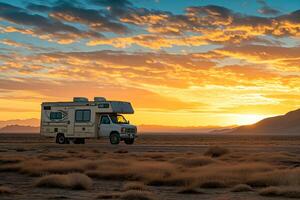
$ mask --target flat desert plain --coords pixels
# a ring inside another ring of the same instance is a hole
[[[44,138],[37,135],[0,134],[0,199],[108,199],[141,200],[154,199],[171,200],[210,199],[219,200],[240,199],[247,200],[300,198],[300,137],[296,136],[233,136],[211,135],[145,135],[141,134],[134,145],[110,145],[108,140],[87,140],[85,144],[69,144],[63,145],[55,144],[53,139]]]

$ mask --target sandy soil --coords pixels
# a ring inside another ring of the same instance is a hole
[[[164,199],[168,200],[181,199],[214,199],[218,200],[241,199],[287,199],[300,197],[300,137],[290,136],[220,136],[170,135],[142,135],[133,146],[122,144],[115,146],[110,145],[107,140],[87,140],[85,145],[72,144],[60,145],[54,143],[53,139],[44,138],[37,135],[9,135],[1,134],[0,139],[0,199],[100,199],[104,198],[103,194],[118,194],[116,199],[126,199],[124,186],[133,181],[143,185],[145,191],[150,195],[144,199]],[[42,177],[54,174],[62,175],[76,172],[82,174],[92,181],[92,185],[86,189],[70,188],[65,185],[53,186],[39,187],[38,183]],[[288,188],[288,192],[279,192],[262,195],[262,190],[269,187]],[[252,191],[232,192],[233,188],[240,184],[250,186]],[[9,188],[9,192],[1,192],[1,187]],[[184,190],[198,191],[198,193],[191,192],[179,193]],[[143,199],[139,197],[129,199]]]

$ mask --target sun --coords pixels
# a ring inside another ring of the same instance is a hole
[[[253,124],[267,117],[268,116],[263,115],[251,114],[239,114],[236,119],[236,124],[239,125],[246,125]]]

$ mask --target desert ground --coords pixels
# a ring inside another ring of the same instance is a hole
[[[114,146],[109,144],[108,140],[87,140],[85,144],[72,144],[60,145],[54,143],[54,139],[44,138],[38,135],[12,134],[0,134],[0,199],[92,199],[157,200],[171,200],[212,199],[219,200],[240,199],[247,200],[300,198],[300,137],[294,136],[233,136],[211,135],[141,135],[133,146],[122,144]]]

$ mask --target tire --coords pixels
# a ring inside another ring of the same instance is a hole
[[[118,133],[114,132],[110,134],[110,142],[112,145],[116,145],[119,144],[120,140],[120,137]]]
[[[134,143],[134,138],[128,138],[124,139],[125,144],[130,145]]]
[[[67,143],[67,141],[64,135],[65,134],[60,133],[58,134],[57,134],[56,138],[56,142],[59,144],[63,144]]]

